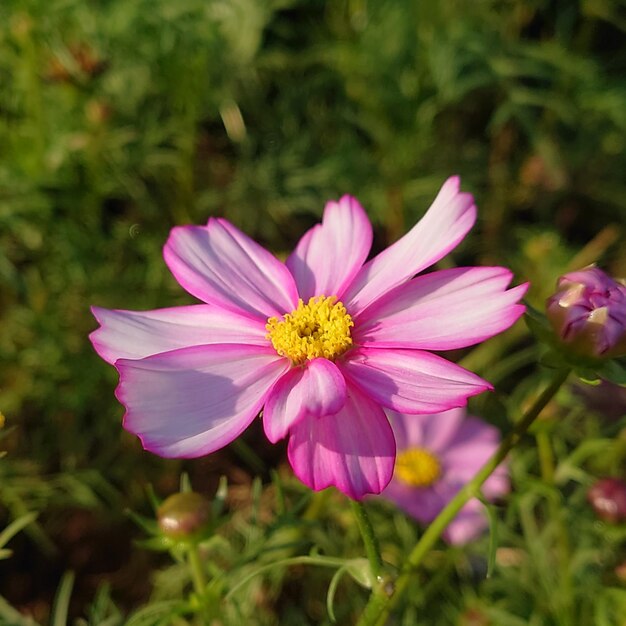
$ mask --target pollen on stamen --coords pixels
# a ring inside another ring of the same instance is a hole
[[[268,319],[266,326],[268,333],[266,337],[271,340],[273,347],[279,355],[287,357],[295,364],[301,364],[308,360],[322,357],[330,360],[334,360],[352,346],[351,328],[354,324],[343,303],[337,301],[336,296],[318,296],[310,298],[306,304],[300,299],[296,309],[280,318],[274,317]]]

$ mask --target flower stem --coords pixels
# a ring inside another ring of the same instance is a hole
[[[471,481],[464,486],[447,505],[429,526],[411,552],[403,566],[396,582],[394,591],[385,599],[373,593],[359,622],[359,626],[383,626],[390,612],[404,594],[413,573],[448,525],[468,501],[479,493],[480,488],[511,450],[520,440],[537,417],[568,377],[570,370],[557,370],[550,385],[544,390],[522,417],[508,436],[503,440],[494,454],[478,472]],[[371,605],[376,604],[376,609]]]
[[[199,598],[204,598],[207,583],[204,571],[202,565],[197,544],[193,543],[190,543],[187,550],[187,558],[195,591]]]
[[[370,569],[374,580],[379,579],[382,572],[383,564],[377,539],[374,533],[373,528],[364,506],[361,502],[350,500],[351,506],[358,523],[359,528],[365,547],[366,552],[370,565]]]
[[[569,540],[569,530],[564,520],[563,513],[558,500],[550,496],[547,501],[549,519],[556,527],[556,557],[559,566],[558,580],[560,593],[555,594],[555,603],[558,603],[563,624],[574,624],[574,619],[572,611],[574,605],[569,601],[572,597],[571,584],[571,554]],[[549,486],[555,488],[555,460],[549,433],[544,428],[536,432],[536,438],[542,479]]]

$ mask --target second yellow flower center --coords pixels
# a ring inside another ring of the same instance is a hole
[[[295,364],[301,364],[308,360],[320,357],[333,360],[345,352],[352,344],[350,329],[354,324],[343,303],[337,301],[336,296],[318,296],[310,298],[306,305],[300,298],[297,308],[280,319],[276,317],[269,318],[266,325],[267,335],[278,354],[289,358]]]
[[[432,453],[425,449],[416,447],[407,449],[397,454],[394,477],[399,480],[413,487],[428,487],[434,483],[441,475],[441,465],[439,459]]]

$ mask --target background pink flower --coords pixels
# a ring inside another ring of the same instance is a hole
[[[459,490],[468,482],[493,454],[499,445],[499,430],[475,417],[466,417],[464,408],[457,408],[442,413],[419,416],[388,412],[397,444],[397,462],[393,478],[381,496],[393,502],[421,523],[427,524],[434,520],[440,512]],[[443,536],[449,543],[462,544],[475,538],[487,528],[488,522],[483,504],[477,499],[472,499],[465,505],[446,529]],[[484,484],[482,490],[486,498],[491,499],[509,492],[508,474],[505,466],[500,465]]]
[[[334,485],[353,499],[381,491],[391,479],[397,446],[383,407],[407,413],[431,413],[465,405],[467,398],[492,387],[487,381],[428,351],[468,347],[507,329],[525,310],[518,302],[527,288],[526,284],[507,290],[513,274],[503,267],[455,268],[415,277],[417,273],[439,260],[460,242],[477,218],[472,195],[459,192],[459,179],[453,176],[444,185],[427,213],[405,236],[367,263],[373,229],[362,207],[350,195],[326,205],[322,222],[306,233],[284,264],[224,219],[211,218],[207,226],[174,227],[164,249],[164,259],[181,286],[206,304],[143,312],[92,309],[102,327],[90,335],[97,352],[121,373],[116,395],[126,408],[123,427],[139,436],[145,448],[165,457],[196,457],[215,451],[235,439],[262,410],[266,436],[273,442],[289,435],[288,456],[296,475],[314,490]]]

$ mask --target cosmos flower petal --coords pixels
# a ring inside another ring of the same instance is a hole
[[[484,465],[486,459],[490,458],[499,445],[490,442],[482,441],[474,441],[457,447],[454,454],[449,450],[447,466],[450,478],[455,480],[466,481],[472,478],[475,473]]]
[[[527,283],[505,290],[512,278],[511,271],[501,267],[471,267],[449,269],[420,276],[399,287],[355,317],[354,342],[363,346],[436,350],[445,350],[465,347],[478,343],[508,328],[523,314],[525,307],[518,302],[527,290]]]
[[[482,503],[476,499],[472,499],[465,505],[445,529],[443,533],[443,538],[449,543],[456,545],[462,545],[475,539],[481,535],[488,527],[488,519]]]
[[[424,413],[435,413],[455,407],[464,406],[467,402],[467,398],[492,388],[488,382],[461,367],[433,354],[418,350],[389,349],[381,348],[356,348],[348,353],[347,358],[340,366],[346,376],[372,398],[384,406],[399,412],[415,414]]]
[[[271,348],[230,344],[217,344],[184,348],[138,360],[119,359],[115,364],[120,374],[120,382],[116,392],[117,397],[126,408],[123,427],[140,437],[145,449],[165,457],[196,457],[210,453],[230,443],[248,426],[259,412],[271,387],[289,369],[289,361],[278,356]]]
[[[371,225],[364,210],[355,198],[345,195],[337,202],[332,200],[326,204],[322,223],[315,226],[304,235],[285,263],[295,278],[300,297],[306,302],[310,297],[322,294],[337,296],[340,300],[346,286],[350,283],[365,261],[370,249],[373,235]]]
[[[454,485],[449,483],[423,488],[411,487],[393,479],[381,495],[387,499],[397,503],[403,510],[423,524],[428,524],[434,520],[448,503],[456,494],[460,488],[461,484]],[[476,499],[471,499],[461,510],[444,531],[443,538],[450,544],[461,545],[475,539],[489,526],[482,503]]]
[[[500,442],[500,431],[494,426],[486,423],[480,419],[469,416],[459,422],[454,435],[445,442],[446,474],[451,481],[468,482],[473,476],[496,451]],[[505,472],[505,467],[501,465],[496,469],[496,473]],[[432,429],[436,430],[433,424]]]
[[[333,362],[321,357],[308,362],[305,367],[291,369],[277,382],[268,397],[263,413],[263,422],[266,435],[270,441],[274,443],[285,436],[291,427],[307,415],[315,417],[335,414],[344,406],[346,398],[346,384],[343,376]]]
[[[439,513],[443,509],[447,502],[454,494],[454,490],[447,487],[436,489],[432,487],[423,487],[419,488],[413,487],[394,479],[389,484],[381,495],[385,498],[394,502],[407,513],[422,523],[426,524],[431,522]]]
[[[419,450],[432,454],[439,463],[439,475],[430,482],[420,486],[409,483],[397,472],[381,495],[392,501],[409,514],[424,524],[430,523],[444,507],[492,456],[499,444],[499,433],[497,429],[477,418],[466,417],[464,409],[455,409],[437,414],[416,416],[387,411],[396,438],[398,455],[411,450]],[[480,534],[488,526],[484,508],[478,500],[472,498],[444,531],[443,537],[450,543],[465,543]],[[507,493],[510,488],[506,466],[500,465],[483,485],[481,491],[488,498],[495,498]],[[416,469],[419,478],[419,465]]]
[[[460,178],[454,175],[445,182],[430,208],[418,223],[404,236],[363,266],[344,295],[343,300],[350,311],[361,310],[397,286],[405,282],[419,272],[436,262],[457,246],[474,224],[476,217],[476,209],[471,193],[460,193]]]
[[[456,408],[437,415],[429,415],[422,418],[422,430],[420,444],[438,454],[447,450],[453,443],[462,440],[459,435],[478,436],[482,431],[475,432],[475,428],[485,425],[481,420],[472,419],[467,427],[466,420],[470,420],[466,415],[465,408]],[[406,425],[408,418],[399,415],[400,420],[391,422],[394,429],[402,422]],[[489,438],[493,434],[490,429],[494,427],[488,426]]]
[[[136,311],[113,310],[92,306],[92,312],[101,326],[89,335],[98,354],[109,363],[114,364],[117,359],[139,359],[152,355],[194,345],[218,343],[238,343],[252,345],[267,345],[265,324],[259,320],[206,305],[192,305],[145,311]]]
[[[509,471],[506,462],[497,467],[496,469],[482,486],[481,491],[486,498],[491,500],[502,497],[506,493],[510,492],[511,488],[511,483],[509,477]]]
[[[453,436],[446,438],[445,445],[446,449],[449,454],[462,456],[464,449],[468,452],[473,444],[483,444],[490,445],[494,450],[498,445],[500,437],[500,431],[494,426],[486,423],[482,420],[471,416],[467,416],[464,418],[459,419]],[[436,430],[433,424],[432,431]]]
[[[319,417],[306,417],[292,427],[288,448],[288,456],[295,473],[299,479],[315,491],[333,485],[353,499],[359,499],[368,494],[379,494],[391,479],[395,458],[395,442],[390,425],[381,407],[352,386],[348,385],[346,401],[342,409],[334,415]]]
[[[397,450],[400,451],[410,446],[417,447],[422,447],[423,431],[423,427],[427,419],[423,415],[409,417],[408,415],[398,413],[390,409],[384,409],[393,431],[396,442]]]
[[[466,418],[466,412],[465,408],[458,407],[439,413],[421,415],[417,416],[401,413],[388,409],[386,411],[396,439],[398,451],[409,447],[423,447],[438,455],[447,449],[448,443],[456,437],[460,427]]]
[[[225,220],[211,218],[206,227],[186,226],[173,228],[164,248],[164,259],[178,282],[191,294],[203,301],[234,312],[247,314],[264,320],[273,316],[279,316],[296,308],[298,299],[296,286],[289,270],[269,252]]]
[[[174,227],[164,248],[164,259],[180,285],[207,305],[141,312],[93,310],[102,327],[91,334],[95,349],[121,372],[117,395],[126,408],[124,427],[141,438],[145,448],[166,457],[196,457],[215,451],[238,437],[265,405],[264,428],[273,442],[289,434],[288,455],[297,476],[316,491],[333,485],[354,499],[381,492],[392,478],[397,440],[383,409],[415,413],[438,411],[465,404],[468,397],[490,387],[488,383],[457,366],[423,351],[469,346],[508,328],[525,310],[518,302],[527,285],[506,290],[512,276],[505,268],[460,268],[414,278],[415,274],[433,263],[458,244],[475,221],[476,211],[471,195],[459,192],[459,178],[448,179],[427,214],[406,236],[370,262],[364,263],[372,240],[371,224],[357,201],[347,196],[326,206],[323,223],[307,233],[285,265],[224,219],[211,219],[206,227]],[[416,464],[415,477],[402,472],[402,479],[431,485],[440,501],[451,484],[438,476],[446,470],[445,448],[454,435],[438,436],[418,420],[426,416],[412,414],[398,441],[409,446],[414,432],[423,442],[440,443],[441,465],[428,455],[407,455],[414,462],[428,462],[423,479]],[[459,441],[459,456],[467,454]]]

